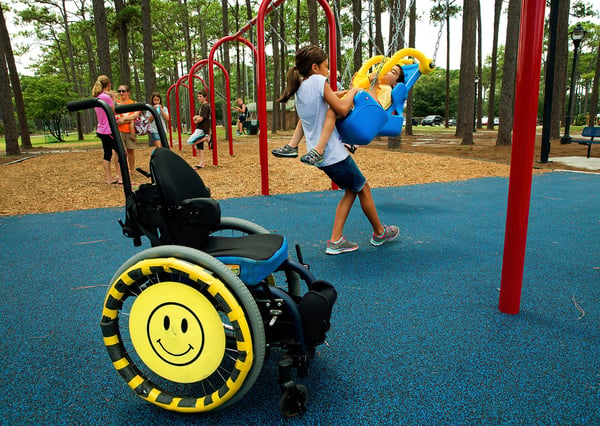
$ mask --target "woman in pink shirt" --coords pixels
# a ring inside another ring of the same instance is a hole
[[[101,140],[104,153],[103,158],[103,166],[105,174],[105,179],[107,184],[122,184],[121,176],[118,161],[115,164],[117,176],[113,178],[110,172],[110,167],[113,151],[116,153],[116,142],[110,128],[107,116],[104,109],[97,107],[95,110],[97,117],[97,135]],[[102,100],[112,108],[113,114],[115,109],[114,102],[110,94],[111,88],[111,82],[106,75],[99,76],[92,89],[92,96]]]

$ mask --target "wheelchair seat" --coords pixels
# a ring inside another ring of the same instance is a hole
[[[155,224],[158,229],[159,239],[150,237],[153,246],[171,244],[182,245],[202,250],[234,269],[244,283],[249,286],[256,285],[273,272],[288,258],[288,242],[283,236],[275,234],[255,234],[232,237],[212,236],[210,232],[220,224],[221,213],[218,202],[210,197],[210,192],[196,171],[180,156],[166,148],[156,148],[151,155],[150,168],[155,195],[159,219]]]

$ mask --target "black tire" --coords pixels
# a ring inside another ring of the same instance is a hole
[[[280,399],[280,412],[287,417],[293,417],[303,413],[306,411],[306,404],[308,400],[308,390],[303,384],[295,384],[295,389],[285,390]]]

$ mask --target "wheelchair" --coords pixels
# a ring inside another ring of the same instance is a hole
[[[151,247],[130,258],[115,272],[104,300],[101,324],[104,343],[114,367],[130,388],[141,398],[167,410],[190,413],[208,412],[225,408],[240,400],[250,389],[258,378],[266,358],[274,347],[283,353],[278,364],[278,383],[282,392],[279,404],[282,414],[289,417],[301,414],[307,409],[308,389],[294,381],[294,373],[299,378],[306,377],[317,346],[324,343],[337,293],[331,284],[315,278],[303,261],[300,248],[296,246],[298,262],[288,255],[288,244],[285,238],[247,220],[221,216],[219,203],[210,197],[210,192],[194,169],[177,154],[169,150],[160,121],[156,116],[163,147],[153,150],[148,172],[140,171],[152,179],[132,192],[122,148],[118,152],[123,175],[126,204],[125,222],[120,221],[124,235],[133,239],[135,247],[141,245],[141,237],[148,237]],[[116,123],[108,105],[96,98],[68,103],[68,108],[73,111],[95,107],[105,108],[115,135]],[[115,108],[118,113],[143,110],[155,111],[149,104],[131,104]]]

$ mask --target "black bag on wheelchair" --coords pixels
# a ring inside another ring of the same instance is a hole
[[[306,293],[299,302],[299,310],[301,314],[306,344],[307,348],[314,348],[325,341],[327,331],[330,329],[330,320],[333,306],[337,298],[337,293],[334,287],[326,281],[320,280],[316,280],[311,285],[311,290]]]

